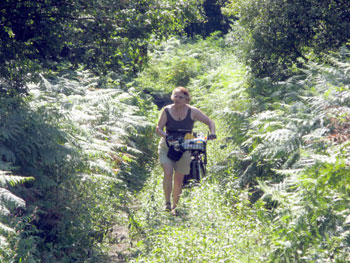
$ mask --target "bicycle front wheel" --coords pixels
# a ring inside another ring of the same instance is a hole
[[[198,182],[202,181],[201,180],[205,175],[205,168],[204,164],[201,159],[197,159],[199,160],[193,162],[193,168],[194,172],[193,175],[193,179],[197,181]]]
[[[198,162],[198,176],[200,181],[203,177],[205,177],[206,173],[205,166],[202,160],[200,159]]]
[[[191,165],[192,174],[191,179],[195,182],[199,182],[200,178],[200,175],[198,165],[198,161],[194,160],[192,160]]]

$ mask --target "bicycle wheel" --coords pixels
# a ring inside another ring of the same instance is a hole
[[[190,164],[190,173],[184,176],[183,185],[183,187],[190,187],[194,184],[192,183],[196,183],[196,179],[198,174],[198,172],[196,168],[196,163],[195,159],[193,159]]]
[[[200,181],[203,177],[205,177],[206,173],[205,165],[202,160],[201,158],[198,162],[198,176]]]
[[[199,184],[201,179],[201,178],[205,176],[205,165],[203,161],[199,156],[191,161],[190,168],[190,174],[184,176],[183,185],[183,187],[191,187]]]
[[[192,175],[191,179],[195,182],[198,182],[199,181],[199,177],[198,162],[195,160],[194,159],[191,163],[192,169]]]

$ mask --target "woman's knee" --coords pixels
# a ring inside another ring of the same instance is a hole
[[[169,164],[163,164],[162,166],[165,178],[166,177],[172,177],[173,173],[173,166]]]

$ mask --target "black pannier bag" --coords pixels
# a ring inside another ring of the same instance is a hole
[[[183,155],[183,151],[179,150],[177,150],[173,147],[175,146],[170,146],[168,151],[167,156],[168,158],[174,161],[178,161],[182,156]]]
[[[168,147],[168,151],[167,156],[168,158],[174,161],[179,161],[182,156],[184,152],[184,150],[181,146],[182,141],[183,143],[183,138],[180,137],[180,138],[174,140],[177,140],[177,144],[173,145],[170,145],[168,140],[173,140],[174,138],[174,136],[168,136],[166,139],[166,143]]]

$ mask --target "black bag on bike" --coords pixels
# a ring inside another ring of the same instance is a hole
[[[176,150],[173,146],[169,146],[169,149],[167,155],[168,158],[174,161],[178,161],[182,156],[183,155],[183,151],[179,150]]]

